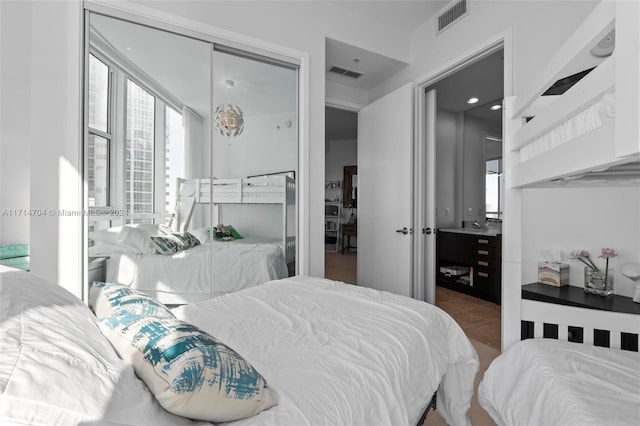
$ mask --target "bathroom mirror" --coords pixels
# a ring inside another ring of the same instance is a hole
[[[463,117],[464,122],[463,143],[463,168],[463,221],[472,221],[477,220],[482,223],[488,218],[501,219],[500,196],[501,190],[500,186],[502,166],[502,110],[495,105],[502,106],[502,99],[497,99],[479,106],[466,110]],[[488,202],[491,207],[487,209]]]
[[[86,77],[84,158],[85,206],[91,213],[87,220],[88,285],[96,279],[133,286],[170,305],[191,302],[294,274],[296,267],[297,214],[295,177],[298,172],[297,66],[238,51],[182,35],[94,13],[88,13],[85,70]],[[175,242],[155,238],[178,234],[187,238],[186,232],[196,237],[172,249]],[[247,257],[253,257],[252,265],[266,265],[259,271],[240,262]],[[268,251],[268,259],[255,259]]]

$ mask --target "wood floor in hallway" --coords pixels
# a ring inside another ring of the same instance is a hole
[[[325,251],[325,277],[336,281],[340,281],[351,284],[357,284],[357,251],[348,251],[343,254],[339,252]]]

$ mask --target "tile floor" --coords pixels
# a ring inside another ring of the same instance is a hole
[[[438,286],[436,289],[436,305],[445,311],[454,318],[465,332],[469,338],[474,339],[490,347],[500,351],[501,347],[501,309],[500,305],[480,299]]]

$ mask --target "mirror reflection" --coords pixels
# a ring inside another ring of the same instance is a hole
[[[463,159],[464,178],[463,189],[464,193],[463,202],[464,221],[476,221],[483,225],[488,220],[500,220],[502,216],[501,198],[502,156],[502,121],[498,106],[502,106],[502,99],[497,99],[464,111]]]
[[[211,43],[92,13],[88,19],[89,41],[86,65],[87,78],[85,156],[86,205],[92,212],[88,220],[88,285],[94,281],[116,282],[141,290],[168,304],[185,303],[244,288],[295,273],[297,138],[297,69],[242,56],[237,52],[218,52]],[[219,113],[220,105],[234,106]]]

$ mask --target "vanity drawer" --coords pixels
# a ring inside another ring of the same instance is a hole
[[[480,270],[490,270],[494,271],[498,269],[499,263],[496,259],[486,258],[480,257],[476,259],[476,267]]]
[[[474,241],[478,247],[494,247],[494,248],[499,246],[499,239],[493,236],[474,236]]]
[[[497,247],[493,246],[485,246],[477,245],[475,249],[475,256],[478,258],[486,261],[486,258],[496,259],[499,252]]]

